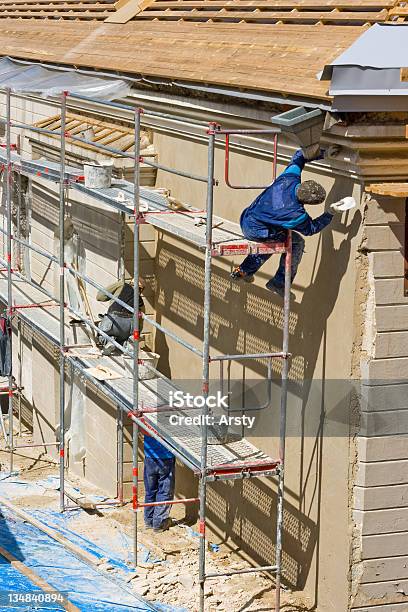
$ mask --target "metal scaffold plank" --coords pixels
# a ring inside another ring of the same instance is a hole
[[[166,197],[156,190],[140,187],[140,203],[149,209],[141,214],[140,221],[150,224],[159,229],[165,231],[194,245],[201,251],[205,251],[206,212],[193,208],[183,211],[175,211],[170,208]],[[224,256],[245,255],[251,253],[281,253],[285,251],[285,245],[281,243],[258,243],[246,240],[243,236],[239,224],[214,215],[212,226],[212,256]],[[67,166],[64,173],[72,188],[129,215],[133,215],[133,184],[122,179],[114,180],[112,187],[103,189],[90,189],[81,182],[83,172],[79,169]],[[55,162],[40,160],[28,160],[15,153],[11,157],[12,165],[24,174],[49,180],[54,182],[59,181],[60,173],[60,165]],[[4,152],[0,149],[0,163],[6,163],[6,157]],[[125,201],[121,200],[120,194],[124,194]]]

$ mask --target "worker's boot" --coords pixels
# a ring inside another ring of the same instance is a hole
[[[270,291],[276,294],[282,298],[284,298],[285,289],[283,285],[278,285],[275,281],[274,279],[270,279],[266,284],[266,288]],[[294,293],[290,291],[290,299],[294,299],[295,297]]]
[[[255,280],[253,275],[249,275],[242,271],[240,267],[239,266],[235,268],[234,269],[230,274],[230,278],[235,281],[240,281],[242,280],[247,283],[251,283]]]
[[[160,533],[165,531],[169,529],[172,525],[172,522],[170,518],[168,518],[164,520],[159,527],[154,528],[154,532],[156,533]]]

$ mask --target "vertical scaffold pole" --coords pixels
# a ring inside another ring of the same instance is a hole
[[[206,240],[204,286],[204,311],[203,334],[203,355],[202,388],[203,397],[207,398],[209,390],[209,356],[210,334],[211,299],[212,236],[213,208],[214,174],[215,135],[216,123],[210,122],[208,132],[209,137],[208,144],[208,171],[206,217]],[[208,429],[206,420],[208,413],[208,407],[205,402],[202,411],[203,418],[201,428],[201,458],[199,504],[199,531],[200,535],[199,550],[199,577],[200,599],[200,611],[204,612],[205,601],[206,544],[205,540],[206,524],[206,488]]]
[[[12,301],[13,297],[12,292],[12,212],[11,191],[12,177],[11,154],[11,92],[10,88],[6,88],[6,199],[7,221],[7,303],[8,306],[7,313],[8,326],[12,335],[12,323],[13,305]],[[8,435],[10,474],[13,472],[14,448],[13,423],[13,390],[12,355],[12,336],[10,338],[10,372],[8,378],[8,426],[9,428]]]
[[[134,123],[134,231],[133,253],[134,259],[134,302],[133,325],[133,406],[134,410],[138,410],[139,400],[139,344],[140,340],[139,323],[139,299],[140,295],[139,282],[140,273],[139,240],[140,187],[140,139],[141,119],[142,109],[138,108],[135,112]],[[138,507],[138,449],[139,427],[133,420],[132,431],[132,479],[133,501],[134,557],[134,566],[137,567],[138,529],[138,519],[137,515]]]
[[[281,397],[280,420],[279,451],[279,457],[280,463],[278,487],[277,526],[276,537],[276,589],[275,612],[280,612],[281,608],[280,605],[282,565],[282,545],[283,517],[285,456],[286,437],[287,401],[288,389],[289,365],[289,329],[290,307],[291,279],[292,245],[292,234],[289,230],[287,241],[287,248],[285,258],[285,279],[284,302],[283,339],[283,353],[287,356],[283,359],[281,379]]]
[[[123,412],[120,406],[117,406],[117,472],[117,495],[119,503],[122,504],[123,502],[123,457],[124,437],[124,433]]]
[[[60,127],[61,137],[60,144],[61,148],[60,153],[60,173],[59,196],[59,234],[60,238],[59,259],[59,312],[60,322],[59,326],[60,344],[60,414],[59,459],[60,483],[60,511],[63,512],[65,508],[65,482],[64,478],[65,460],[65,351],[65,268],[64,245],[65,207],[65,156],[66,134],[66,109],[68,92],[63,92],[61,99],[61,122]]]

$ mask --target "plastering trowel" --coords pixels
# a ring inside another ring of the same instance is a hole
[[[336,202],[330,205],[330,208],[337,212],[344,212],[352,209],[356,207],[356,200],[351,196],[347,196]]]

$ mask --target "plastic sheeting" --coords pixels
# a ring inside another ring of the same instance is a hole
[[[114,100],[126,96],[130,91],[131,85],[123,79],[105,78],[84,74],[74,69],[69,69],[44,67],[40,64],[27,64],[14,61],[7,57],[0,60],[0,88],[10,88],[13,92],[39,94],[46,97],[59,95],[64,91],[100,100]]]
[[[70,411],[71,418],[70,421],[70,426],[66,433],[66,443],[69,444],[69,456],[72,461],[78,462],[85,459],[86,453],[86,395],[84,379],[75,368],[71,365],[71,385],[69,397]]]
[[[144,601],[135,594],[130,593],[130,589],[121,588],[110,580],[75,557],[60,544],[29,524],[25,523],[19,518],[12,515],[7,509],[2,509],[0,515],[0,545],[31,569],[57,591],[64,593],[70,602],[76,606],[81,612],[90,611],[94,612],[131,611],[145,612],[158,609],[154,606]],[[0,592],[11,592],[28,593],[39,590],[33,585],[28,585],[26,580],[22,582],[21,573],[11,572],[9,563],[0,557]],[[30,605],[26,607],[18,607],[19,610],[27,610],[43,609],[43,607]],[[53,609],[61,609],[59,605]]]
[[[92,534],[92,541],[71,529],[71,523],[86,513],[79,509],[62,514],[56,510],[42,508],[34,509],[30,506],[29,513],[45,525],[60,533],[71,542],[100,560],[107,562],[111,568],[110,577],[102,574],[80,560],[62,545],[16,515],[6,508],[0,508],[0,545],[7,550],[46,581],[53,589],[67,593],[68,599],[82,612],[187,612],[186,608],[180,608],[157,602],[148,602],[133,592],[127,580],[134,572],[131,562],[132,556],[132,539],[118,528],[116,539],[107,539],[105,533],[101,531]],[[6,473],[0,473],[0,496],[10,499],[28,496],[42,496],[47,491],[56,491],[59,487],[59,478],[53,476],[34,482],[25,481],[17,477],[9,478]],[[0,554],[0,594],[9,591],[23,593],[43,592],[16,570]],[[153,553],[139,542],[138,551],[143,562],[162,563],[165,568],[169,562],[156,559]],[[18,610],[24,612],[43,609],[42,607],[24,606],[19,605]],[[10,610],[15,608],[2,608],[0,599],[0,611]],[[128,559],[124,560],[124,549],[128,551]],[[52,610],[63,610],[57,604]]]

